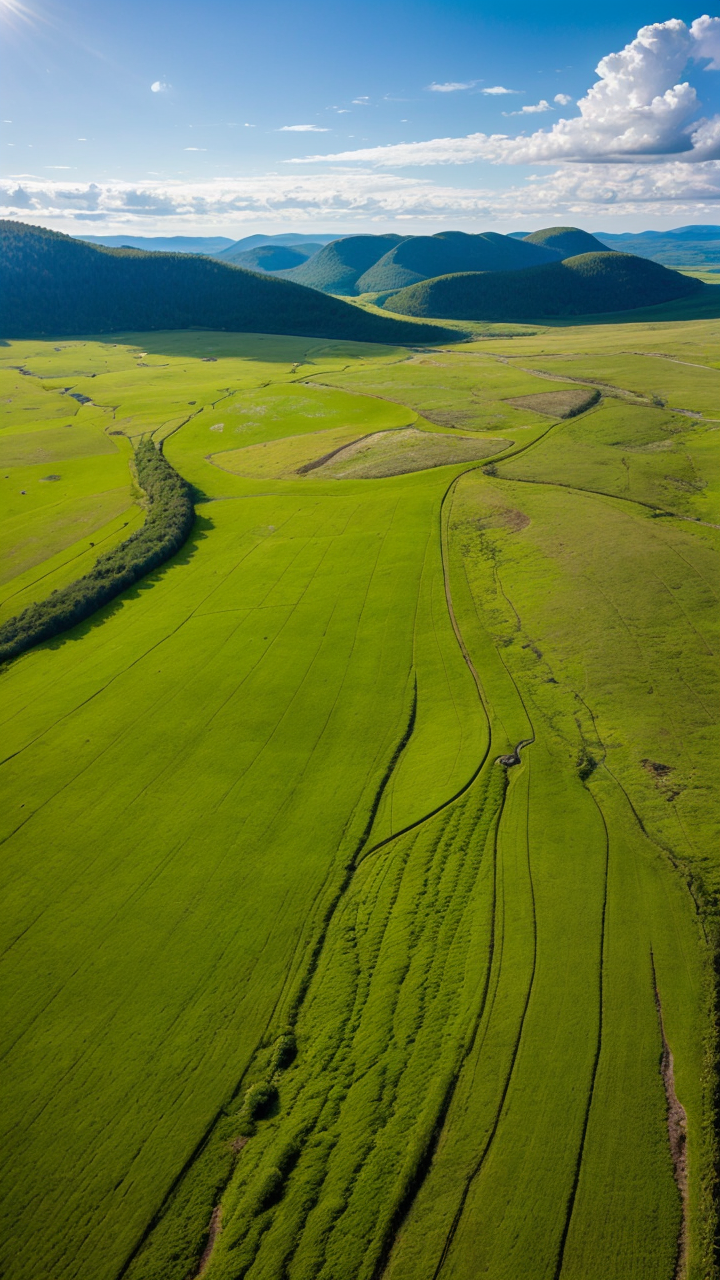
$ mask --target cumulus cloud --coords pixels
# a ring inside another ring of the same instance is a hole
[[[559,93],[554,96],[554,102],[559,105],[564,106],[569,105],[572,101],[572,96],[567,94]]]
[[[553,109],[547,101],[543,99],[535,105],[525,105],[516,112],[506,113],[502,114],[506,116],[514,116],[543,113]]]
[[[311,132],[328,132],[330,129],[311,124],[296,124],[298,125],[283,126],[278,130],[282,132],[296,132],[300,133]]]
[[[168,83],[158,80],[151,84],[151,91],[154,93],[159,93],[168,91],[171,87]]]
[[[497,220],[541,218],[548,224],[640,214],[646,219],[670,217],[678,221],[716,221],[720,212],[720,161],[694,163],[676,160],[662,164],[580,164],[562,167],[504,190],[448,187],[426,180],[364,170],[290,176],[273,174],[246,179],[215,179],[204,182],[165,181],[82,183],[66,179],[17,177],[0,182],[0,217],[40,223],[82,235],[84,230],[163,232],[194,232],[241,229],[244,225],[306,228],[309,223],[366,229],[375,222],[415,220],[434,228],[459,225],[474,231]]]
[[[482,94],[490,96],[499,96],[519,93],[518,92],[520,91],[509,89],[503,86],[492,86],[479,90]]]
[[[720,158],[720,114],[703,119],[701,102],[691,83],[680,79],[690,61],[704,65],[704,71],[720,71],[720,18],[704,16],[695,20],[689,27],[677,18],[643,27],[625,48],[602,59],[596,68],[599,79],[578,103],[580,116],[560,120],[550,129],[516,137],[478,133],[461,138],[449,138],[344,152],[325,157],[313,156],[309,160],[368,162],[382,166],[423,165],[487,160],[497,163],[539,163],[563,161],[623,162],[681,156],[694,162]],[[480,91],[486,94],[510,92],[497,86]]]
[[[426,87],[430,91],[444,93],[448,93],[470,89],[476,85],[477,81],[474,80],[469,82],[453,82],[439,83],[433,82]]]

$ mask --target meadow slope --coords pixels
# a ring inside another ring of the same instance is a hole
[[[430,351],[260,335],[168,333],[85,341],[9,342],[0,350],[2,481],[9,499],[1,529],[14,557],[3,585],[3,618],[75,577],[144,518],[129,466],[137,443],[151,437],[193,489],[197,518],[192,538],[172,560],[85,623],[3,668],[3,823],[4,1172],[3,1269],[9,1280],[380,1280],[472,1280],[671,1280],[713,1277],[714,1192],[712,974],[718,893],[717,702],[720,352],[713,323],[513,330]]]

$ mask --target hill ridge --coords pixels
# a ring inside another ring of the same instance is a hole
[[[457,334],[439,327],[396,322],[321,293],[269,275],[250,272],[207,256],[152,253],[91,245],[58,232],[14,221],[0,221],[0,284],[4,300],[0,336],[7,337],[201,328],[251,332],[281,333],[388,343],[427,343],[457,340]]]

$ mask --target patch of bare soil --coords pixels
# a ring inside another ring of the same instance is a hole
[[[674,767],[645,758],[641,762],[642,767],[647,771],[654,780],[657,787],[668,801],[674,801],[681,792],[682,788],[677,786],[671,785],[669,777]]]
[[[421,414],[426,420],[436,425],[453,428],[474,429],[473,424],[478,416],[476,412],[464,410],[447,411],[434,409],[429,411],[424,409]],[[483,429],[482,424],[479,429]]]
[[[470,523],[473,527],[483,531],[489,529],[504,528],[512,532],[518,532],[530,525],[530,517],[518,510],[510,507],[494,509],[490,515],[474,519]]]
[[[561,418],[572,417],[584,411],[599,400],[600,394],[599,390],[579,387],[570,387],[564,390],[545,393],[537,393],[508,399],[504,402],[516,408],[527,409],[546,415]]]

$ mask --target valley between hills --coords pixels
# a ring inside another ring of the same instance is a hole
[[[216,257],[97,246],[12,223],[0,263],[8,301],[0,350],[2,791],[3,1273],[12,1280],[709,1280],[717,1274],[718,660],[720,354],[717,285],[640,256],[589,246],[576,228],[512,237],[355,237],[322,244],[278,277]]]

